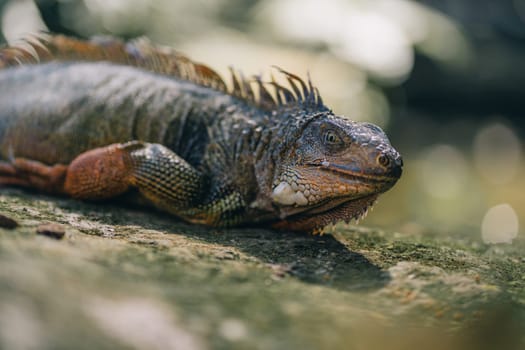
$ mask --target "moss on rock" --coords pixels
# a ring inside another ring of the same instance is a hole
[[[451,235],[425,234],[411,235],[353,226],[337,226],[321,237],[253,228],[221,230],[188,225],[162,214],[110,204],[92,204],[4,189],[0,195],[0,213],[18,223],[16,228],[0,228],[0,348],[27,349],[111,348],[188,349],[303,348],[388,349],[421,348],[487,348],[496,343],[508,350],[525,345],[522,329],[525,324],[525,242],[519,239],[511,246],[486,246],[478,238],[458,233]],[[66,233],[60,241],[35,234],[41,224],[60,224]]]

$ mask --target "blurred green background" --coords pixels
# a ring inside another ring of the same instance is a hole
[[[336,112],[352,119],[372,121],[384,128],[405,159],[405,172],[399,184],[382,198],[372,214],[366,220],[366,225],[386,227],[407,233],[434,232],[468,232],[487,243],[510,242],[519,235],[523,238],[525,218],[525,191],[523,145],[525,125],[523,108],[525,93],[525,0],[427,0],[419,1],[397,0],[246,0],[151,0],[0,0],[1,41],[15,42],[29,33],[44,30],[85,37],[108,34],[129,38],[146,35],[156,42],[172,46],[196,60],[207,64],[226,76],[228,65],[241,69],[247,74],[260,73],[268,75],[273,64],[305,77],[308,71],[328,106]]]

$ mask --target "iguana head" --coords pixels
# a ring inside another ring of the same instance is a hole
[[[386,135],[379,127],[369,123],[357,122],[333,115],[330,111],[323,111],[306,117],[291,117],[291,121],[282,126],[281,138],[285,140],[279,148],[279,154],[276,159],[271,192],[272,205],[277,209],[281,220],[273,226],[280,228],[304,231],[313,231],[339,221],[348,221],[361,218],[375,202],[378,195],[390,189],[401,176],[403,163],[400,155],[391,145]]]

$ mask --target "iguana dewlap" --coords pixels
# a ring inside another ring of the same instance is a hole
[[[257,224],[292,230],[315,231],[328,224],[361,217],[375,201],[378,195],[391,188],[401,176],[402,160],[382,130],[375,125],[357,122],[335,115],[323,103],[316,88],[292,74],[279,70],[288,80],[289,88],[273,82],[264,83],[256,77],[251,82],[232,70],[232,89],[210,68],[196,63],[170,49],[153,45],[144,39],[128,42],[105,38],[87,42],[61,36],[45,36],[27,41],[22,45],[0,49],[0,160],[0,185],[17,185],[81,199],[102,200],[134,191],[157,207],[189,222],[217,226],[228,226]]]

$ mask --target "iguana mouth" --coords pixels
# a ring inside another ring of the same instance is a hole
[[[365,174],[357,172],[342,165],[330,164],[307,164],[313,167],[306,168],[315,172],[303,171],[301,183],[288,178],[276,184],[272,193],[273,202],[279,206],[280,219],[290,221],[300,218],[322,214],[326,214],[341,207],[346,208],[346,217],[354,218],[351,212],[359,212],[363,206],[367,207],[371,198],[375,199],[380,194],[386,191],[396,183],[397,179],[386,175]],[[309,183],[316,184],[314,188],[309,187]]]
[[[323,163],[309,163],[308,165],[315,167],[322,171],[334,173],[338,176],[343,178],[347,180],[364,183],[372,184],[377,184],[380,186],[394,184],[399,178],[387,175],[367,174],[362,172],[358,172],[346,166],[335,163],[321,162]]]
[[[331,201],[293,215],[291,215],[282,220],[275,223],[272,227],[280,229],[287,229],[295,231],[311,231],[315,232],[327,225],[343,221],[347,223],[354,219],[358,220],[363,218],[367,215],[368,211],[375,203],[379,193],[369,195],[358,198],[335,201]]]

